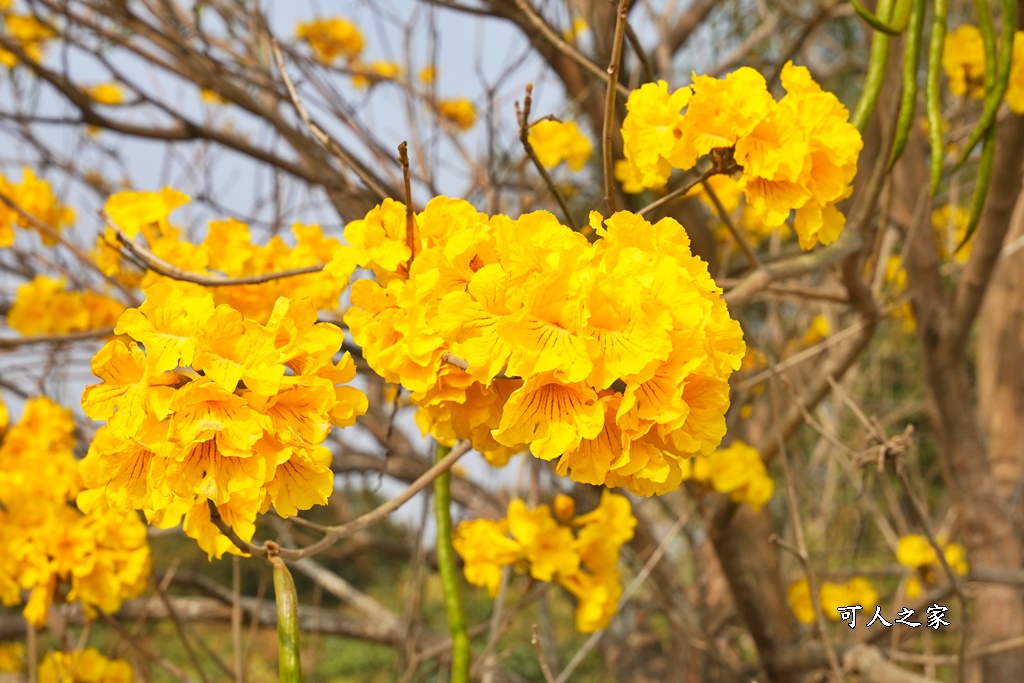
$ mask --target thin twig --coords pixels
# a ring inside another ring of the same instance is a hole
[[[240,568],[241,558],[237,556],[232,556],[232,607],[231,622],[233,645],[233,660],[235,679],[236,683],[244,683],[244,660],[242,644],[242,620],[241,597],[241,573]]]
[[[648,578],[688,520],[687,516],[679,517],[662,539],[658,546],[648,559],[641,570],[626,588],[618,603],[617,610],[621,611],[640,587]],[[591,651],[596,647],[606,631],[602,629],[593,633],[568,663],[554,683],[566,683]]]
[[[114,335],[113,328],[103,328],[96,330],[87,330],[58,334],[36,335],[18,338],[0,338],[0,350],[8,350],[36,344],[61,344],[82,341],[89,341]]]
[[[604,188],[605,200],[610,213],[615,213],[617,206],[615,191],[612,151],[612,137],[614,125],[616,118],[616,100],[619,71],[621,66],[622,50],[629,0],[620,0],[618,8],[610,62],[608,69],[608,81],[606,92],[604,116],[602,128]]]
[[[160,258],[131,238],[118,228],[115,228],[117,239],[125,249],[152,271],[173,279],[209,287],[214,287],[261,284],[281,279],[316,273],[323,270],[324,263],[268,273],[237,277],[227,277],[195,273],[176,267]]]
[[[416,254],[415,221],[415,213],[412,196],[409,158],[407,140],[398,145],[398,160],[403,175],[405,199],[406,227],[406,244],[410,253],[407,265],[407,272],[411,272],[412,263]]]
[[[672,191],[637,211],[637,215],[644,216],[663,206],[676,200],[686,195],[698,184],[705,181],[720,171],[712,167],[693,180]]]
[[[795,542],[795,555],[802,567],[806,578],[816,622],[830,667],[837,681],[841,683],[846,681],[828,630],[828,625],[823,614],[818,600],[819,592],[819,585],[810,563],[802,522],[797,504],[797,499],[786,448],[781,434],[776,430],[774,434],[777,441],[778,454],[783,473],[787,491],[787,501]],[[775,382],[771,382],[772,397],[771,404],[773,414],[778,403]],[[781,538],[773,536],[774,542],[785,548]],[[774,378],[778,382],[778,375]]]
[[[728,211],[726,210],[717,194],[706,178],[702,178],[700,182],[708,196],[714,205],[717,213],[738,244],[742,252],[754,269],[760,269],[762,265],[761,261],[735,225]]]
[[[365,171],[361,164],[357,163],[343,147],[336,142],[312,121],[286,69],[280,47],[276,38],[271,38],[271,49],[276,63],[292,103],[299,116],[317,141],[333,155],[353,170],[372,192],[382,201],[389,197],[388,193],[378,184],[376,180]]]
[[[529,157],[551,193],[558,203],[569,226],[574,231],[578,231],[578,225],[574,219],[564,196],[558,189],[551,175],[541,162],[529,140],[529,131],[530,125],[529,120],[532,104],[532,83],[526,84],[523,106],[520,111],[518,100],[515,105],[517,120],[519,124],[519,138],[528,157]]]
[[[555,678],[548,663],[544,645],[540,637],[539,628],[537,624],[533,624],[531,628],[531,643],[535,651],[543,675],[546,683],[555,683]]]
[[[405,489],[401,494],[359,517],[345,524],[328,527],[325,536],[312,544],[300,549],[278,548],[273,544],[282,559],[293,561],[312,556],[342,539],[378,523],[431,484],[440,474],[447,471],[464,455],[471,449],[470,443],[463,441],[455,445],[448,455],[436,463]],[[237,534],[223,519],[213,502],[209,501],[211,521],[237,548],[248,554],[264,558],[268,556],[268,544],[256,545],[240,538]]]

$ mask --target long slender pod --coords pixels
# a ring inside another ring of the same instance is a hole
[[[851,117],[851,122],[859,131],[863,131],[874,109],[883,84],[891,39],[887,33],[876,31],[873,36],[868,67],[861,96]],[[891,17],[893,6],[893,0],[881,0],[878,4],[878,16],[887,21]]]
[[[903,152],[907,144],[917,107],[918,81],[918,67],[920,56],[925,14],[925,0],[914,0],[909,20],[909,32],[905,35],[902,87],[902,96],[893,146],[888,164],[890,169]]]
[[[940,81],[942,69],[942,57],[949,6],[947,0],[934,0],[933,13],[929,46],[926,85],[926,110],[931,151],[930,176],[930,192],[933,196],[937,191],[941,180],[944,155],[942,128],[941,96]]]

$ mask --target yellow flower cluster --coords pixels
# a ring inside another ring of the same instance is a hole
[[[106,658],[95,649],[89,648],[73,652],[49,652],[38,668],[38,683],[132,683],[133,679],[132,667],[126,660]]]
[[[90,291],[66,291],[64,279],[54,279],[44,276],[36,276],[33,280],[18,287],[15,299],[7,316],[8,326],[24,335],[43,334],[59,334],[112,327],[125,309],[124,305],[109,296]]]
[[[896,551],[897,561],[902,565],[916,572],[907,579],[906,596],[912,599],[917,597],[923,592],[923,587],[936,585],[943,574],[943,567],[936,551],[926,536],[915,534],[900,537]],[[956,543],[949,543],[940,536],[937,540],[942,549],[947,563],[955,574],[962,575],[968,574],[969,568],[964,547]]]
[[[329,451],[320,445],[333,426],[349,426],[367,409],[366,397],[357,389],[343,385],[355,377],[355,365],[347,353],[334,362],[345,335],[337,326],[317,322],[317,311],[308,300],[278,298],[266,326],[247,318],[226,303],[216,306],[212,295],[196,285],[168,281],[149,286],[142,307],[125,311],[114,330],[130,339],[109,341],[93,358],[92,371],[104,381],[86,388],[81,402],[88,417],[108,422],[99,431],[80,467],[87,491],[78,500],[85,509],[104,498],[114,510],[144,510],[151,523],[166,529],[184,520],[184,529],[211,557],[237,551],[211,521],[208,501],[214,502],[222,518],[246,541],[253,537],[256,516],[273,506],[282,517],[326,502],[334,487]]]
[[[776,103],[762,75],[750,68],[740,68],[723,79],[694,75],[693,84],[669,94],[666,82],[648,83],[631,93],[627,103],[628,113],[622,128],[627,165],[620,168],[620,174],[632,188],[664,186],[673,168],[691,169],[701,157],[712,155],[719,170],[726,170],[733,160],[740,168],[739,186],[752,210],[770,227],[780,227],[795,209],[794,224],[802,249],[811,249],[816,243],[829,244],[839,237],[846,220],[835,204],[850,195],[862,144],[860,133],[848,122],[848,112],[834,95],[821,89],[806,69],[789,63],[782,70],[782,83],[788,94]]]
[[[24,167],[22,183],[13,183],[0,173],[0,193],[24,212],[56,232],[71,224],[75,218],[74,210],[59,203],[48,182],[37,177],[30,168]],[[14,226],[24,229],[39,229],[32,222],[4,203],[0,201],[0,248],[12,246],[15,238]],[[56,244],[57,240],[45,231],[40,231],[43,243],[48,246]]]
[[[507,518],[500,520],[474,520],[461,523],[454,532],[453,547],[463,557],[466,580],[473,585],[487,587],[492,597],[497,594],[503,567],[511,566],[539,581],[557,582],[577,598],[576,622],[578,631],[586,633],[605,628],[617,610],[617,602],[622,593],[617,566],[621,546],[632,538],[636,523],[628,498],[604,490],[599,507],[591,512],[574,518],[574,501],[561,493],[555,500],[555,515],[546,504],[530,510],[522,500],[516,499],[510,503]]]
[[[32,61],[39,62],[43,60],[45,46],[47,42],[57,37],[57,33],[49,26],[32,15],[4,14],[2,18],[2,32],[13,40],[26,54]],[[10,69],[17,65],[18,57],[13,53],[0,48],[0,64]]]
[[[281,237],[275,236],[264,246],[253,244],[248,226],[234,219],[209,221],[207,237],[202,243],[194,244],[182,239],[182,231],[169,222],[171,212],[190,201],[189,197],[171,188],[165,188],[159,192],[123,192],[112,195],[105,204],[106,215],[129,237],[135,239],[141,234],[152,253],[172,265],[187,271],[200,274],[217,273],[232,277],[263,274],[326,263],[330,256],[341,244],[338,240],[326,237],[319,226],[295,223],[292,227],[297,246],[290,248]],[[247,318],[263,323],[269,319],[276,300],[282,296],[310,300],[318,310],[336,308],[345,283],[323,273],[311,273],[252,285],[238,285],[210,288],[216,304],[229,304]],[[168,278],[151,271],[140,280],[138,273],[129,267],[116,246],[116,238],[111,228],[99,237],[93,256],[101,271],[128,285],[146,287],[157,282],[168,282]]]
[[[380,81],[397,79],[401,75],[402,69],[397,63],[386,60],[378,60],[366,64],[359,62],[353,62],[352,67],[355,71],[351,79],[352,85],[357,88],[364,89]]]
[[[971,242],[966,243],[957,253],[953,253],[962,242],[966,234],[969,222],[970,212],[962,206],[946,204],[932,211],[931,218],[931,223],[939,245],[940,257],[945,261],[950,259],[951,255],[954,262],[961,265],[967,262],[971,251]]]
[[[460,131],[466,131],[472,128],[475,124],[477,117],[476,109],[472,101],[467,98],[457,98],[453,99],[442,100],[438,102],[438,113],[443,120],[452,124]]]
[[[7,605],[19,604],[21,589],[31,591],[23,616],[36,627],[45,624],[48,608],[58,593],[69,601],[80,600],[87,614],[116,612],[124,599],[136,596],[145,588],[150,569],[150,557],[144,525],[137,514],[114,511],[101,506],[84,514],[71,505],[82,486],[74,454],[74,424],[71,412],[44,397],[27,400],[21,420],[3,433],[0,445],[0,544],[5,550],[0,556],[0,601]],[[68,591],[57,593],[65,585]]]
[[[841,621],[841,614],[839,608],[859,605],[867,609],[878,604],[878,594],[868,580],[863,577],[855,577],[846,583],[838,584],[828,581],[822,583],[819,593],[819,605],[825,617],[832,621]],[[808,580],[804,578],[791,584],[787,592],[787,600],[797,620],[803,623],[814,623],[815,615]]]
[[[25,647],[23,643],[19,642],[4,642],[0,644],[0,673],[19,673],[24,669],[25,655]]]
[[[943,49],[942,64],[949,80],[949,90],[954,95],[977,99],[985,98],[984,72],[985,68],[984,42],[978,27],[964,24],[946,35]],[[1024,31],[1018,31],[1014,33],[1012,61],[1008,87],[1003,99],[1014,114],[1024,114]]]
[[[739,324],[731,318],[705,263],[691,253],[685,229],[671,218],[653,225],[631,213],[621,211],[604,221],[592,212],[591,225],[600,239],[593,244],[543,210],[513,218],[480,214],[468,202],[439,196],[409,220],[415,233],[408,236],[406,209],[389,200],[345,228],[349,246],[338,251],[326,269],[344,279],[358,266],[372,269],[377,279],[355,281],[345,321],[371,367],[387,381],[407,387],[420,410],[419,423],[444,443],[465,437],[495,465],[527,446],[537,458],[557,461],[557,471],[581,483],[624,487],[638,495],[660,494],[680,486],[685,458],[715,451],[726,431],[724,414],[729,404],[728,378],[739,366],[745,349]],[[443,360],[448,352],[468,363],[465,371]]]
[[[296,37],[307,42],[316,59],[326,63],[331,63],[342,57],[349,61],[357,59],[363,50],[365,42],[362,33],[355,25],[346,19],[335,17],[315,20],[299,23],[296,28]]]
[[[747,503],[755,510],[759,510],[769,502],[774,492],[774,483],[769,475],[759,452],[753,447],[741,441],[735,441],[727,447],[718,450],[706,457],[696,457],[682,463],[683,479],[694,481],[720,493],[728,494],[733,501],[740,504]]]
[[[86,92],[92,100],[101,105],[114,106],[124,103],[124,94],[120,85],[116,83],[101,83],[84,88]]]
[[[592,154],[592,144],[573,121],[563,122],[546,119],[537,122],[530,127],[528,140],[544,167],[553,168],[564,160],[574,172],[578,172],[582,169]]]

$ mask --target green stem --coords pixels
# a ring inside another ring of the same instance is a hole
[[[925,13],[925,0],[914,0],[910,18],[910,30],[905,39],[904,50],[902,98],[892,152],[888,163],[890,170],[907,145],[917,106],[918,80],[917,76]]]
[[[452,534],[450,506],[450,471],[445,471],[436,478],[434,485],[434,504],[437,532],[436,555],[448,616],[449,628],[452,640],[452,665],[450,679],[451,683],[468,683],[470,671],[470,641],[463,608],[460,579],[451,538]],[[437,447],[436,460],[442,460],[450,451],[450,447],[439,445]]]
[[[930,170],[930,192],[934,197],[941,181],[944,156],[944,150],[942,130],[941,93],[940,85],[942,68],[942,58],[948,13],[948,0],[935,0],[934,5],[928,56],[928,68],[926,82],[926,110],[929,127],[929,135],[931,151]]]
[[[279,679],[281,683],[301,683],[301,671],[299,653],[298,599],[293,579],[283,560],[276,556],[271,559],[273,567],[273,578],[277,608],[279,647]]]
[[[874,109],[884,81],[886,65],[891,37],[887,34],[877,30],[873,35],[868,68],[861,96],[850,121],[859,131],[863,131]],[[892,15],[893,0],[880,0],[878,4],[878,16],[887,22]]]

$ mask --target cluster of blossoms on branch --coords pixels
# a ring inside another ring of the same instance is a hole
[[[638,495],[660,494],[680,486],[683,460],[715,451],[726,431],[724,416],[729,404],[728,378],[739,366],[745,349],[739,324],[731,318],[705,263],[691,253],[685,229],[671,218],[653,225],[629,212],[618,212],[604,222],[593,212],[590,224],[600,238],[594,243],[563,225],[550,213],[539,211],[515,219],[502,215],[488,217],[461,200],[437,197],[416,216],[390,199],[345,229],[348,246],[338,250],[326,270],[347,279],[357,267],[370,268],[377,278],[355,280],[345,321],[370,366],[386,380],[411,390],[421,427],[444,443],[466,438],[494,464],[503,464],[509,455],[527,448],[538,458],[557,461],[557,472],[581,483],[625,488]]]
[[[759,452],[752,446],[737,440],[727,447],[717,450],[708,457],[696,457],[683,463],[683,479],[695,482],[706,489],[729,495],[732,500],[739,504],[747,503],[755,510],[760,510],[771,498],[774,492],[774,483],[769,475]]]
[[[81,291],[67,290],[65,280],[40,275],[18,287],[15,299],[7,316],[8,326],[24,335],[41,334],[61,334],[112,327],[125,309],[124,305],[112,297],[91,290]]]
[[[80,601],[87,615],[117,612],[124,599],[137,596],[145,589],[150,573],[150,554],[143,522],[136,513],[114,510],[98,504],[84,514],[72,505],[83,487],[74,453],[74,422],[70,411],[43,397],[28,399],[19,422],[8,428],[7,410],[0,403],[0,544],[5,550],[0,556],[0,601],[9,606],[21,603],[21,591],[31,591],[23,613],[28,622],[38,627],[46,623],[48,609],[54,600]]]
[[[942,66],[948,78],[950,91],[953,95],[982,100],[986,96],[985,85],[985,50],[984,41],[979,28],[972,25],[962,25],[945,36],[942,58]],[[1004,101],[1014,114],[1024,114],[1024,31],[1016,31],[1012,45],[1012,61],[1007,90],[1004,95]]]
[[[0,0],[0,32],[11,39],[32,60],[38,62],[43,58],[44,50],[47,43],[58,35],[54,28],[30,14],[21,14],[10,11],[12,0]],[[0,47],[0,65],[12,70],[19,62],[18,55]]]
[[[927,537],[919,534],[910,534],[900,538],[896,551],[897,562],[914,572],[907,579],[905,590],[906,596],[912,599],[917,597],[922,593],[925,586],[933,586],[939,583],[940,577],[944,577],[944,568],[936,550]],[[943,536],[937,539],[946,561],[953,573],[961,576],[966,575],[969,569],[965,548],[957,543],[949,543]]]
[[[403,77],[402,67],[394,61],[386,60],[362,61],[360,57],[365,47],[365,39],[358,26],[346,18],[334,17],[301,22],[295,28],[295,36],[308,45],[315,59],[323,64],[332,65],[342,57],[346,63],[346,70],[351,73],[351,85],[358,89],[365,89],[380,82],[397,81]],[[457,131],[467,131],[475,125],[477,118],[476,107],[470,99],[462,97],[438,100],[434,107],[441,120],[452,125]],[[419,81],[425,85],[433,84],[437,70],[432,66],[425,66],[419,72]]]
[[[497,595],[504,567],[510,566],[538,581],[557,582],[577,598],[576,622],[579,632],[592,632],[605,627],[616,612],[622,591],[617,566],[621,546],[632,539],[636,522],[628,498],[604,490],[598,507],[587,514],[575,516],[575,502],[568,496],[559,493],[554,502],[554,515],[547,504],[531,509],[520,499],[511,500],[506,518],[499,520],[478,519],[461,523],[455,530],[453,545],[464,561],[464,573],[469,584],[487,588],[492,597]]]
[[[691,170],[703,156],[711,156],[715,171],[740,174],[738,183],[751,209],[770,227],[779,227],[795,212],[794,226],[802,249],[833,242],[843,230],[845,218],[835,205],[850,195],[862,144],[860,133],[849,123],[847,110],[833,94],[821,89],[806,68],[789,63],[782,70],[782,84],[788,94],[778,101],[771,96],[764,77],[752,68],[739,68],[723,79],[694,75],[693,84],[669,93],[667,82],[647,83],[630,94],[622,130],[626,160],[619,168],[619,178],[631,189],[663,187],[674,169]]]
[[[133,673],[131,665],[124,659],[108,659],[95,649],[87,648],[72,652],[53,651],[46,655],[38,669],[38,683],[133,683]]]
[[[78,496],[82,509],[105,504],[116,510],[143,510],[151,523],[164,529],[184,522],[184,530],[212,557],[238,551],[211,519],[210,503],[240,537],[249,542],[254,534],[256,517],[272,505],[283,518],[327,501],[334,483],[329,450],[321,445],[333,426],[349,426],[368,408],[364,393],[344,385],[355,377],[355,364],[347,353],[335,362],[345,335],[336,325],[317,322],[317,311],[308,300],[277,299],[266,325],[248,318],[228,304],[215,305],[213,295],[197,285],[175,282],[152,284],[141,307],[124,312],[114,331],[123,336],[107,343],[93,358],[92,370],[103,382],[86,388],[81,402],[89,418],[108,421],[99,431],[80,467],[87,490]]]
[[[529,129],[528,140],[542,165],[552,169],[564,160],[572,171],[577,172],[582,169],[592,154],[592,143],[580,130],[574,121],[560,121],[544,119],[533,124]]]
[[[30,168],[26,167],[22,172],[22,181],[16,184],[0,173],[0,248],[12,246],[15,239],[15,228],[38,231],[44,245],[51,246],[57,243],[57,234],[76,220],[74,210],[60,203],[46,180],[38,178]],[[21,212],[10,206],[8,202],[18,208]],[[24,214],[31,216],[35,221],[28,218]]]
[[[848,581],[840,584],[825,580],[820,586],[818,604],[825,617],[832,621],[840,621],[842,617],[838,608],[851,605],[877,605],[879,595],[870,582],[865,577],[854,577]],[[803,623],[813,623],[815,619],[815,612],[808,580],[804,578],[790,584],[787,594],[787,600],[797,620]]]
[[[143,243],[155,257],[187,273],[206,275],[222,275],[233,278],[258,275],[324,264],[341,244],[338,240],[325,237],[320,226],[297,223],[291,227],[297,244],[292,248],[279,236],[274,236],[264,245],[253,244],[249,226],[233,218],[209,221],[206,239],[197,244],[184,239],[182,230],[170,222],[170,213],[191,201],[187,195],[168,187],[158,191],[123,192],[112,195],[105,204],[105,213],[124,235],[133,240],[143,237]],[[213,287],[209,289],[216,304],[228,304],[249,319],[261,322],[268,320],[278,298],[282,296],[309,300],[318,310],[335,308],[346,283],[318,271],[306,274],[254,284]],[[109,227],[99,237],[93,253],[95,261],[103,273],[130,287],[148,288],[153,283],[174,281],[154,270],[141,271],[122,253],[114,228]]]

